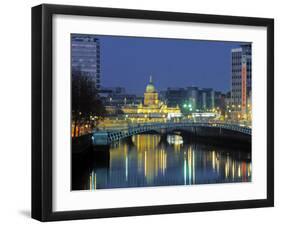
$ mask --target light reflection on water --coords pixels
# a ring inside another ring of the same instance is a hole
[[[132,143],[125,141],[120,142],[111,146],[109,152],[109,158],[108,165],[104,166],[97,166],[92,169],[88,175],[83,188],[92,190],[97,189],[134,187],[157,186],[180,185],[239,182],[246,182],[251,181],[251,166],[250,153],[244,151],[234,150],[203,144],[195,144],[183,142],[182,136],[176,135],[168,135],[166,141],[162,143],[160,135],[148,134],[141,134],[132,137]]]

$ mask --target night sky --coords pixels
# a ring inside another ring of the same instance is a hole
[[[226,92],[230,90],[231,72],[231,49],[239,47],[242,43],[234,42],[224,42],[172,39],[146,38],[125,37],[117,36],[95,36],[100,39],[101,57],[101,85],[104,87],[112,87],[116,86],[125,87],[128,93],[143,94],[146,86],[149,80],[149,76],[152,75],[155,86],[158,91],[167,89],[169,87],[178,87],[197,86],[201,88],[212,88],[216,90]]]

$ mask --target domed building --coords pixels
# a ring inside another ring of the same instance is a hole
[[[152,76],[150,76],[150,80],[148,85],[146,87],[146,92],[144,94],[144,106],[149,106],[158,105],[159,102],[158,97],[158,93],[157,93],[152,81]]]
[[[179,107],[180,106],[173,107],[169,107],[161,101],[159,101],[159,96],[157,91],[153,83],[152,76],[150,76],[149,82],[146,87],[144,95],[143,103],[142,103],[138,105],[125,105],[122,107],[122,111],[127,115],[129,119],[141,121],[164,121],[167,119],[169,119],[177,117],[181,117],[181,111]]]

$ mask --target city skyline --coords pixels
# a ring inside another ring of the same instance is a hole
[[[167,87],[162,89],[158,89],[157,86],[157,85],[155,85],[156,90],[159,93],[161,93],[173,90],[187,90],[191,88],[195,88],[199,91],[209,90],[213,90],[214,92],[218,92],[224,94],[226,94],[231,93],[231,89],[224,91],[218,90],[211,87],[188,86]],[[126,87],[118,86],[119,85],[113,86],[101,86],[100,89],[99,94],[100,94],[104,91],[110,90],[114,92],[112,93],[116,93],[116,90],[123,91],[120,93],[130,95],[134,95],[138,97],[144,97],[145,88],[148,82],[148,81],[143,84],[143,90],[138,93],[133,92],[135,91],[129,92],[128,92]],[[147,80],[149,80],[150,76],[149,76]],[[155,82],[153,82],[154,84],[155,84]],[[152,80],[154,81],[154,79]]]
[[[100,41],[101,57],[101,87],[124,87],[127,93],[139,95],[142,94],[148,79],[152,76],[158,91],[166,90],[168,88],[184,88],[194,86],[201,88],[209,88],[226,93],[231,90],[231,49],[236,48],[245,43],[241,42],[206,41],[196,40],[169,39],[151,38],[143,38],[116,36],[111,36],[95,35]],[[176,53],[177,57],[173,54]]]
[[[135,187],[183,185],[220,183],[251,182],[251,139],[252,107],[251,95],[252,65],[251,43],[167,39],[126,37],[72,34],[72,87],[72,115],[71,128],[73,163],[72,190],[88,190]],[[82,152],[92,153],[84,160],[75,157]]]

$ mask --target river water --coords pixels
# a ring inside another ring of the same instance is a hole
[[[89,190],[113,188],[141,187],[154,186],[186,185],[199,184],[243,182],[251,182],[251,151],[249,150],[218,146],[204,143],[183,141],[183,137],[179,135],[169,135],[163,140],[160,135],[154,134],[140,134],[132,137],[131,140],[123,140],[117,143],[111,145],[109,151],[101,150],[91,151],[91,154],[77,159],[73,162],[72,190]]]

